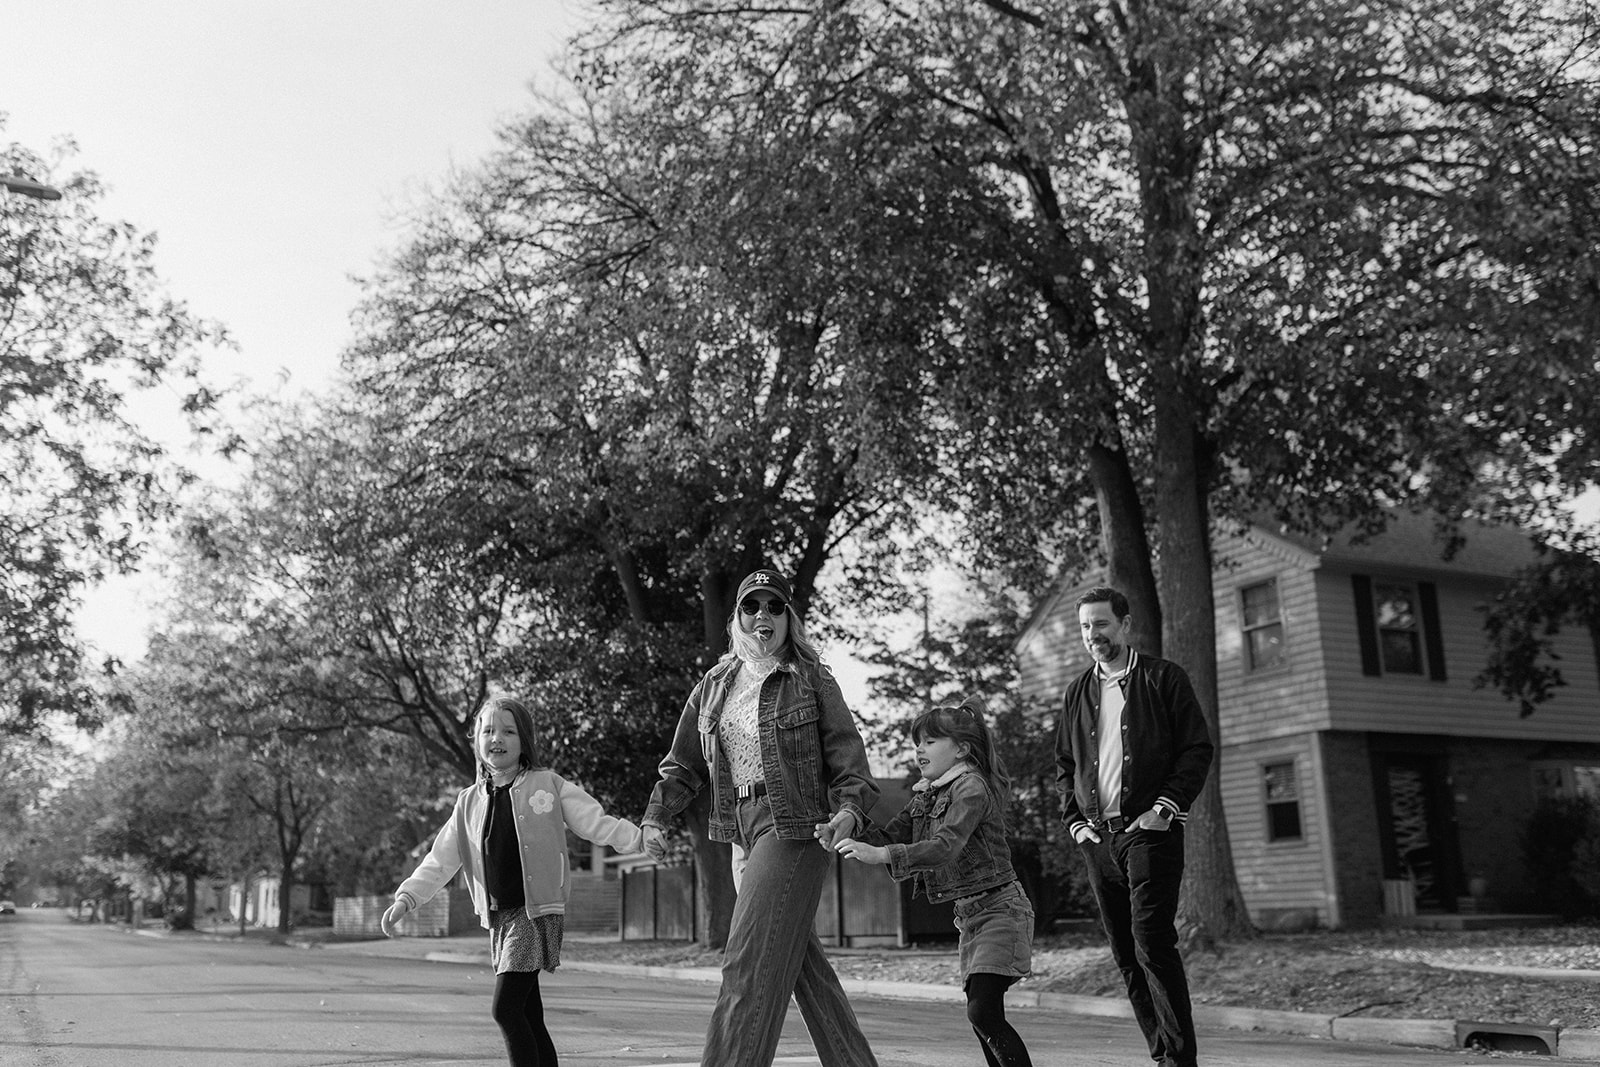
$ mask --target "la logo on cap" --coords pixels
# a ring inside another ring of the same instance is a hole
[[[771,576],[764,572],[758,572],[753,576],[755,584],[769,584],[772,580]]]

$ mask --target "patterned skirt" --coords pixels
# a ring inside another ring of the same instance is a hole
[[[529,916],[521,906],[490,913],[491,958],[497,975],[509,972],[552,971],[559,966],[564,927],[564,916],[560,914]]]

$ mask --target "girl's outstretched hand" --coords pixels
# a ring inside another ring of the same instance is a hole
[[[888,864],[890,860],[890,850],[885,846],[876,846],[845,837],[838,842],[834,849],[839,853],[864,863],[875,864]]]
[[[381,918],[380,923],[381,928],[386,937],[392,937],[396,936],[397,923],[412,910],[409,904],[402,900],[397,899],[385,912]]]

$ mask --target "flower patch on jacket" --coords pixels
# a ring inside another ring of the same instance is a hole
[[[555,801],[554,795],[546,790],[541,789],[534,792],[529,799],[530,808],[537,814],[544,814],[549,812],[553,809]]]

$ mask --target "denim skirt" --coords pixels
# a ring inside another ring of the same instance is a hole
[[[1018,883],[1013,882],[965,902],[957,900],[954,911],[954,921],[959,933],[958,947],[960,979],[963,987],[971,973],[988,973],[1019,979],[1031,974],[1031,948],[1034,920],[1031,904]]]
[[[490,913],[491,958],[496,975],[511,972],[552,971],[559,966],[564,928],[564,916],[560,914],[529,916],[524,907],[519,906]]]

